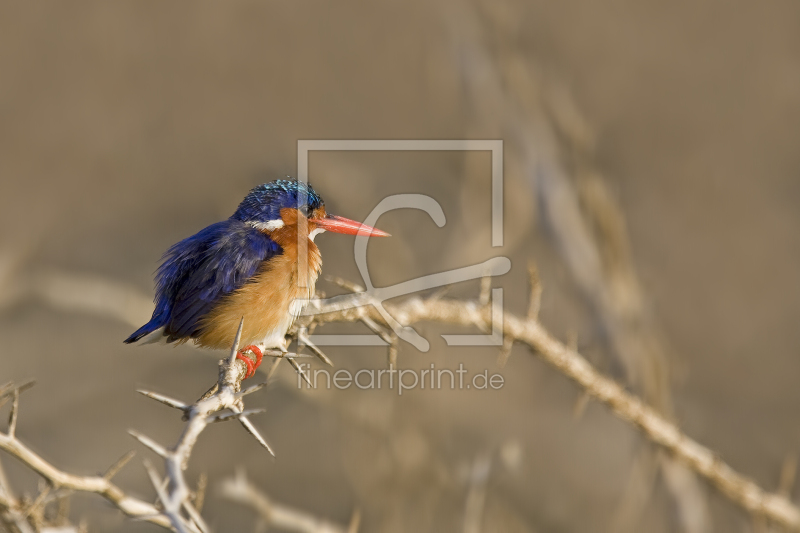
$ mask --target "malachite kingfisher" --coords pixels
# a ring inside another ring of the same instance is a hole
[[[151,320],[125,339],[124,343],[183,342],[191,340],[202,348],[230,349],[241,321],[244,317],[241,343],[246,346],[237,356],[247,364],[247,377],[252,376],[260,363],[264,349],[285,349],[285,335],[302,310],[303,301],[313,297],[315,284],[321,269],[321,254],[313,239],[324,231],[355,235],[390,236],[386,232],[326,212],[324,201],[308,183],[291,180],[277,180],[254,188],[247,195],[230,218],[208,227],[168,248],[156,273],[154,308]],[[248,351],[255,355],[255,363],[243,354]],[[299,252],[304,241],[307,245],[307,254]]]

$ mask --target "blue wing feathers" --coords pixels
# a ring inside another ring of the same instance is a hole
[[[256,273],[262,262],[282,252],[280,246],[263,233],[243,222],[232,218],[209,226],[192,236],[172,246],[166,253],[156,275],[156,288],[155,309],[151,320],[125,340],[126,344],[135,342],[146,335],[163,327],[168,342],[187,339],[198,335],[199,320],[213,308],[218,299],[234,291],[249,281]]]

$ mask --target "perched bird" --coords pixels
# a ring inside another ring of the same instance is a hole
[[[244,320],[241,341],[246,347],[236,356],[244,361],[248,369],[246,377],[252,376],[261,361],[263,349],[285,349],[285,335],[303,308],[300,300],[313,297],[315,284],[321,268],[321,255],[314,241],[315,236],[324,231],[373,236],[389,236],[384,232],[342,217],[327,214],[322,198],[306,183],[289,180],[278,180],[252,188],[230,219],[211,225],[172,246],[165,254],[156,275],[155,308],[151,320],[125,339],[124,343],[183,342],[190,340],[203,347],[222,349],[231,347],[243,316]],[[243,355],[248,350],[256,356],[256,362]],[[307,254],[299,253],[303,242],[307,243]]]

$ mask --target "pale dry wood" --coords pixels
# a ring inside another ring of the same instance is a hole
[[[0,433],[0,448],[16,458],[29,468],[47,480],[52,486],[58,488],[99,494],[127,515],[131,517],[144,520],[162,526],[169,526],[169,522],[165,520],[156,507],[148,502],[130,496],[104,476],[81,476],[69,474],[58,469],[43,459],[15,437],[7,434]]]
[[[487,487],[492,464],[492,456],[488,453],[482,453],[475,458],[471,470],[469,478],[469,488],[467,496],[465,508],[463,533],[480,533],[483,529],[483,521],[484,509],[486,501]]]
[[[242,318],[228,358],[220,361],[217,383],[195,403],[190,405],[149,391],[138,391],[144,395],[183,412],[186,420],[186,425],[176,444],[167,448],[134,431],[130,431],[131,435],[163,459],[168,482],[166,487],[162,487],[160,478],[152,466],[146,466],[163,508],[160,512],[177,532],[208,532],[209,528],[195,507],[194,496],[187,483],[184,474],[195,445],[200,435],[208,425],[215,422],[234,419],[238,420],[257,441],[274,456],[273,451],[249,420],[248,415],[261,410],[245,411],[242,397],[262,388],[264,384],[242,391],[241,384],[247,372],[246,364],[237,357],[245,320]]]
[[[554,338],[535,320],[504,313],[503,334],[530,347],[561,373],[578,383],[594,398],[610,407],[613,413],[621,419],[638,427],[648,439],[664,448],[694,471],[704,477],[724,495],[748,511],[765,516],[789,529],[800,530],[800,510],[785,497],[767,492],[720,460],[712,451],[681,433],[677,426],[617,383],[601,374],[579,354]],[[384,307],[402,324],[410,325],[420,321],[434,321],[485,329],[491,326],[491,315],[489,310],[472,301],[444,300],[439,293],[426,299],[412,298],[398,304],[384,303]],[[360,292],[334,298],[325,302],[315,301],[307,309],[312,314],[315,324],[331,322],[356,322],[368,317],[380,324],[383,320],[370,304],[370,295]],[[59,479],[64,474],[49,465],[45,471]],[[90,492],[103,492],[106,486],[97,487],[92,482]],[[135,513],[141,509],[131,507],[131,500],[124,500],[129,511]],[[119,499],[125,495],[117,488],[110,496]],[[272,373],[282,358],[276,358],[271,369]],[[72,488],[79,490],[83,483],[72,483]],[[150,521],[158,520],[164,517],[151,517]]]
[[[675,424],[617,383],[601,374],[578,353],[552,337],[537,320],[504,313],[503,336],[511,336],[515,342],[526,344],[556,369],[586,390],[589,395],[610,407],[613,413],[621,419],[638,427],[649,440],[661,446],[692,470],[705,478],[725,496],[745,509],[792,530],[800,530],[800,510],[784,496],[765,491],[752,481],[734,470],[711,451],[682,433]],[[471,325],[483,330],[491,326],[491,311],[474,301],[444,300],[439,293],[427,298],[412,298],[398,304],[383,303],[385,309],[402,324],[409,325],[422,321],[432,321],[467,326]],[[307,311],[315,325],[333,322],[356,322],[368,317],[381,325],[383,319],[370,303],[370,295],[360,292],[323,301],[312,301]],[[28,464],[31,452],[17,452],[16,448],[5,445],[0,439],[0,447],[16,455],[24,457],[23,461],[34,469],[41,468],[44,476],[66,482],[68,487],[102,494],[113,502],[120,501],[119,507],[128,515],[142,514],[141,503],[152,509],[151,504],[129,499],[116,487],[109,491],[105,482],[98,484],[94,481],[84,485],[82,477],[77,481],[49,465],[42,467],[38,456]],[[282,358],[275,358],[270,371],[271,375]],[[148,521],[163,521],[163,516],[149,516]],[[112,282],[101,280],[102,285]]]
[[[320,519],[310,514],[273,501],[261,492],[245,478],[244,472],[240,471],[233,479],[225,480],[221,487],[222,496],[230,500],[248,506],[257,512],[267,527],[295,533],[356,533],[360,519],[360,513],[354,513],[350,526],[346,527]]]
[[[609,407],[616,416],[640,429],[649,440],[661,446],[699,475],[705,478],[724,495],[747,511],[764,516],[787,528],[800,531],[800,510],[783,495],[767,492],[751,480],[740,474],[719,458],[714,452],[682,433],[675,424],[613,380],[601,374],[580,354],[555,338],[536,320],[522,317],[506,312],[503,319],[503,334],[529,346],[533,351],[561,373],[575,382],[594,398]],[[386,310],[401,324],[408,325],[429,321],[476,327],[481,330],[492,327],[492,310],[473,301],[426,299],[415,297],[397,304],[382,303]],[[314,318],[318,323],[359,321],[366,315],[377,321],[382,320],[364,292],[325,301],[315,301],[307,310],[318,315]]]
[[[649,319],[645,297],[637,279],[624,217],[594,166],[595,134],[564,83],[559,83],[550,72],[543,71],[523,48],[525,37],[520,24],[522,4],[502,1],[480,2],[458,2],[443,0],[444,22],[456,55],[465,94],[471,101],[472,120],[484,131],[496,131],[504,140],[504,150],[507,167],[506,181],[514,180],[516,168],[530,187],[530,198],[550,240],[595,314],[595,319],[604,331],[610,354],[620,362],[626,373],[627,382],[654,407],[668,417],[672,416],[673,404],[670,395],[666,351],[653,321]],[[666,487],[677,504],[683,529],[688,533],[708,533],[711,529],[710,515],[702,488],[693,476],[678,472],[681,467],[666,457],[661,459]],[[515,234],[506,228],[506,240]]]
[[[780,475],[778,492],[789,498],[794,486],[796,477],[798,462],[797,454],[791,453],[786,456],[782,465]]]
[[[242,398],[264,387],[265,382],[241,391],[241,383],[247,371],[246,365],[236,357],[241,334],[240,327],[229,357],[220,362],[218,381],[207,394],[193,404],[187,404],[160,394],[147,391],[138,391],[148,397],[184,413],[187,423],[177,443],[168,448],[137,432],[130,432],[138,441],[164,459],[166,474],[165,482],[147,461],[145,465],[157,493],[159,506],[129,496],[110,480],[134,456],[131,451],[110,467],[103,476],[76,476],[61,471],[43,459],[18,440],[15,433],[19,418],[20,390],[28,388],[29,384],[18,386],[8,385],[0,388],[0,400],[9,397],[13,398],[9,416],[9,425],[6,433],[0,433],[0,447],[46,480],[48,484],[31,504],[26,506],[10,495],[4,475],[0,475],[0,519],[7,530],[28,533],[47,529],[30,525],[28,518],[41,511],[52,489],[95,493],[101,495],[130,517],[148,522],[182,533],[207,533],[209,528],[194,506],[202,504],[205,483],[201,481],[197,494],[191,492],[183,475],[198,437],[208,424],[220,421],[236,419],[272,454],[270,447],[249,420],[248,416],[263,410],[244,410]],[[286,357],[291,361],[296,354],[280,354],[269,354],[276,356],[275,363]]]
[[[16,497],[12,493],[5,475],[5,471],[0,464],[0,521],[6,530],[12,533],[34,533],[34,530],[28,521],[25,514],[22,510],[23,506],[22,502]]]

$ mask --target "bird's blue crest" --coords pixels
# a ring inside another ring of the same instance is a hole
[[[312,210],[325,205],[322,199],[308,183],[291,180],[277,180],[272,182],[260,185],[252,189],[243,200],[231,218],[247,222],[265,222],[280,219],[280,209],[290,207],[297,208],[303,210],[307,207],[306,215]]]

